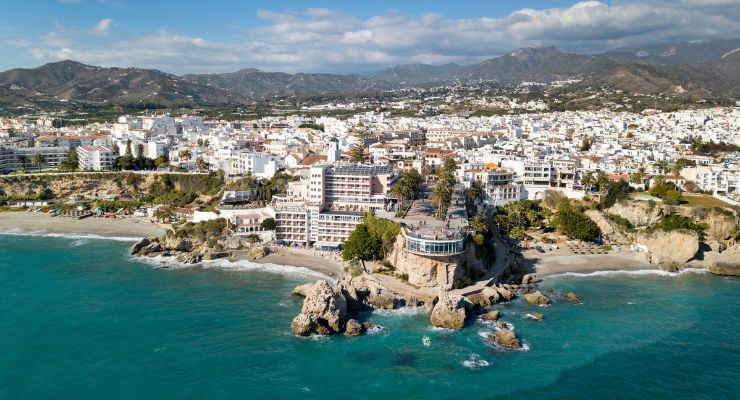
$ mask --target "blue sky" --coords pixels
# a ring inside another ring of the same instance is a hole
[[[417,62],[435,64],[450,62],[472,63],[522,47],[553,45],[568,51],[592,53],[620,47],[667,41],[696,40],[740,36],[740,0],[725,0],[515,1],[430,0],[364,1],[227,1],[89,0],[4,1],[0,15],[0,70],[18,67],[34,67],[47,62],[69,59],[102,66],[137,66],[178,73],[225,72],[251,67],[285,72],[368,72],[392,65]]]

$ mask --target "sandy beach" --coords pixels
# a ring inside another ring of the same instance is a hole
[[[627,271],[640,270],[653,270],[657,268],[646,263],[639,253],[635,253],[630,251],[620,251],[608,254],[600,254],[578,255],[563,251],[554,251],[545,253],[541,253],[535,250],[528,250],[523,254],[528,266],[529,266],[541,277],[568,272],[585,273],[589,273],[599,271],[612,271],[623,270]]]
[[[138,238],[146,236],[161,236],[164,232],[165,228],[144,220],[124,218],[111,219],[91,217],[79,220],[63,216],[53,217],[47,214],[30,212],[0,212],[0,230],[4,233],[30,233],[34,232],[60,234],[87,234],[108,237],[125,237]]]
[[[281,265],[286,265],[298,267],[302,267],[328,275],[334,278],[338,277],[342,272],[342,263],[336,260],[319,256],[296,253],[272,253],[254,262],[264,264],[269,263]]]

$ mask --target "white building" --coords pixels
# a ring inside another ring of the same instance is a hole
[[[78,160],[78,165],[81,170],[86,171],[100,171],[109,170],[112,168],[115,157],[112,150],[103,146],[81,146],[76,149]]]

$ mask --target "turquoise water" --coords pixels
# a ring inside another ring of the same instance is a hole
[[[300,308],[302,300],[289,295],[293,286],[312,279],[298,275],[198,268],[158,270],[125,254],[130,243],[105,240],[10,236],[0,236],[0,399],[148,399],[373,398],[466,399],[549,398],[714,399],[737,398],[740,387],[740,280],[690,272],[679,276],[623,275],[554,278],[541,285],[559,290],[575,290],[585,300],[582,306],[561,302],[539,310],[546,318],[538,324],[523,317],[533,309],[517,301],[500,307],[504,320],[512,322],[530,350],[504,352],[486,345],[479,334],[492,328],[476,322],[458,332],[431,329],[427,314],[411,310],[376,313],[363,317],[385,328],[380,332],[357,338],[299,339],[290,334],[290,321]]]

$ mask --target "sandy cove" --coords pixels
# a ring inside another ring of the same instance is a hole
[[[49,214],[32,212],[0,212],[0,229],[4,233],[11,233],[16,229],[19,233],[43,231],[47,233],[62,234],[87,234],[105,237],[125,237],[138,238],[148,236],[161,236],[165,231],[164,227],[143,219],[125,218],[104,218],[90,217],[79,220],[70,217],[62,216],[53,217]]]
[[[528,250],[523,253],[526,269],[537,273],[541,277],[569,272],[582,273],[590,273],[600,271],[614,271],[657,270],[656,266],[649,265],[640,254],[627,250],[616,251],[608,254],[575,254],[566,250],[561,249],[542,253],[535,250]]]

